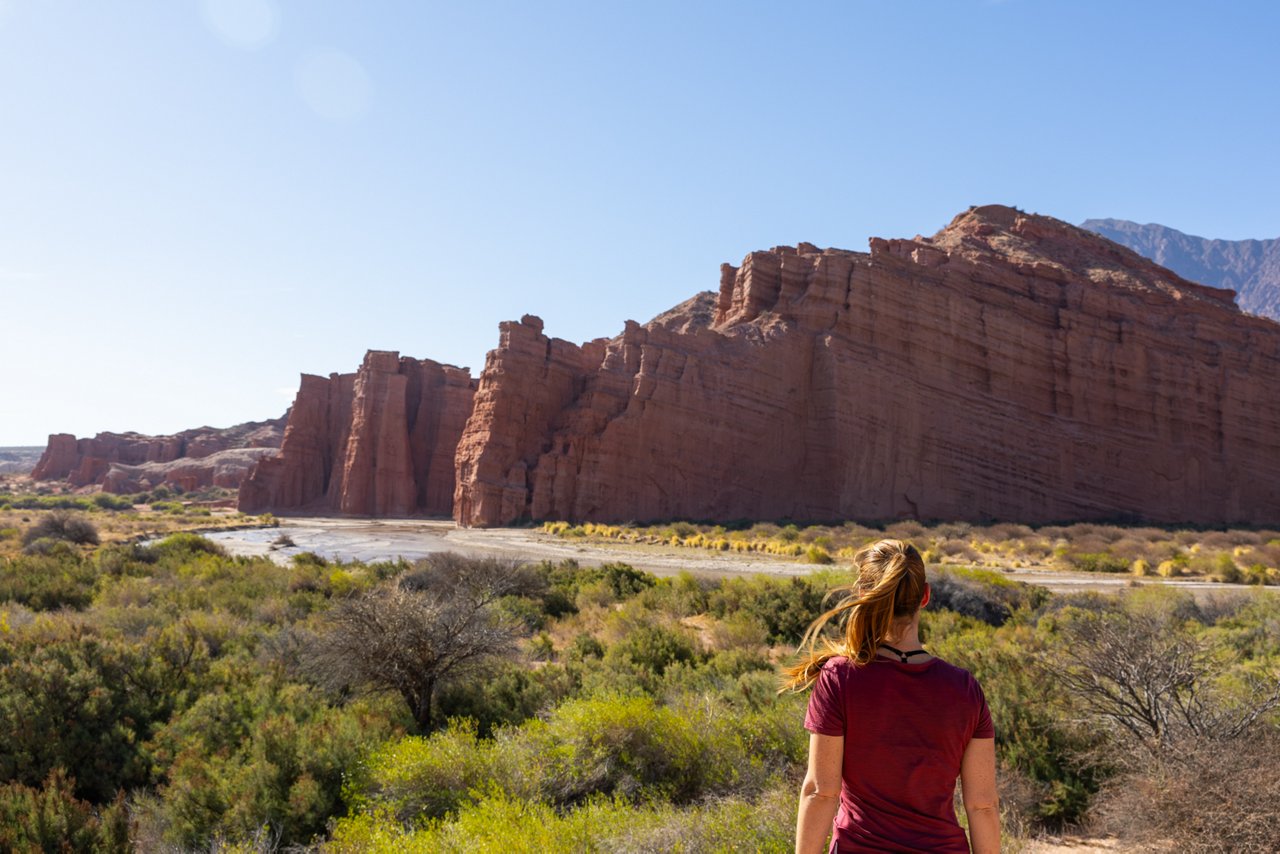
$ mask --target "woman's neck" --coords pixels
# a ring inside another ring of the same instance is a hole
[[[918,621],[913,620],[894,635],[885,638],[881,645],[891,647],[904,652],[920,649],[919,630]]]

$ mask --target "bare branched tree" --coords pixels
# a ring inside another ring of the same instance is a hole
[[[425,560],[399,578],[363,595],[342,602],[329,613],[325,630],[316,637],[306,658],[308,671],[319,681],[337,689],[363,689],[398,693],[404,699],[422,732],[430,731],[433,724],[432,703],[439,685],[512,651],[522,626],[494,606],[501,597],[529,592],[536,583],[535,576],[519,564],[490,558],[470,559],[447,553]]]
[[[1214,691],[1212,677],[1222,664],[1209,647],[1168,615],[1155,612],[1132,613],[1116,609],[1076,612],[1064,618],[1061,628],[1066,638],[1068,654],[1045,654],[1039,665],[1089,713],[1112,724],[1117,731],[1156,754],[1185,739],[1214,740],[1237,738],[1270,711],[1280,706],[1280,679],[1252,678],[1243,697],[1231,701]]]

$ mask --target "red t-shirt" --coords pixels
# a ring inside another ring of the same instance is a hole
[[[970,852],[966,835],[954,816],[953,795],[964,752],[971,738],[993,738],[994,730],[983,692],[970,673],[936,658],[920,663],[903,663],[879,656],[860,668],[841,656],[826,662],[810,696],[804,727],[811,732],[845,738],[840,805],[834,824],[832,852]]]

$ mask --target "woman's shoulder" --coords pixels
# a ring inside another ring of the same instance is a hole
[[[843,655],[835,655],[823,662],[822,669],[837,672],[848,669],[853,669],[855,665],[851,659]]]

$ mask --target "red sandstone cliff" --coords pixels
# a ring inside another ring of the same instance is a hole
[[[377,516],[450,515],[454,488],[454,451],[470,411],[475,387],[468,370],[382,351],[369,351],[357,374],[305,375],[289,416],[279,457],[261,460],[240,488],[239,508],[247,512],[329,512]]]
[[[498,525],[529,519],[607,520],[785,518],[1082,520],[1124,517],[1170,522],[1275,524],[1280,518],[1280,324],[1240,313],[1230,292],[1196,285],[1109,241],[1051,218],[991,206],[969,210],[932,238],[872,240],[869,254],[801,245],[750,254],[739,268],[724,265],[719,294],[702,294],[643,326],[629,323],[621,336],[580,346],[544,336],[537,318],[502,325],[500,346],[489,354],[456,455],[455,519],[463,525]]]
[[[100,433],[92,438],[79,439],[69,434],[51,434],[46,449],[30,475],[35,480],[65,480],[74,487],[100,486],[106,491],[118,493],[139,492],[163,485],[187,491],[213,486],[236,489],[245,475],[260,458],[274,454],[280,445],[285,418],[246,423],[227,428],[203,427],[168,436],[150,436],[133,433]]]

